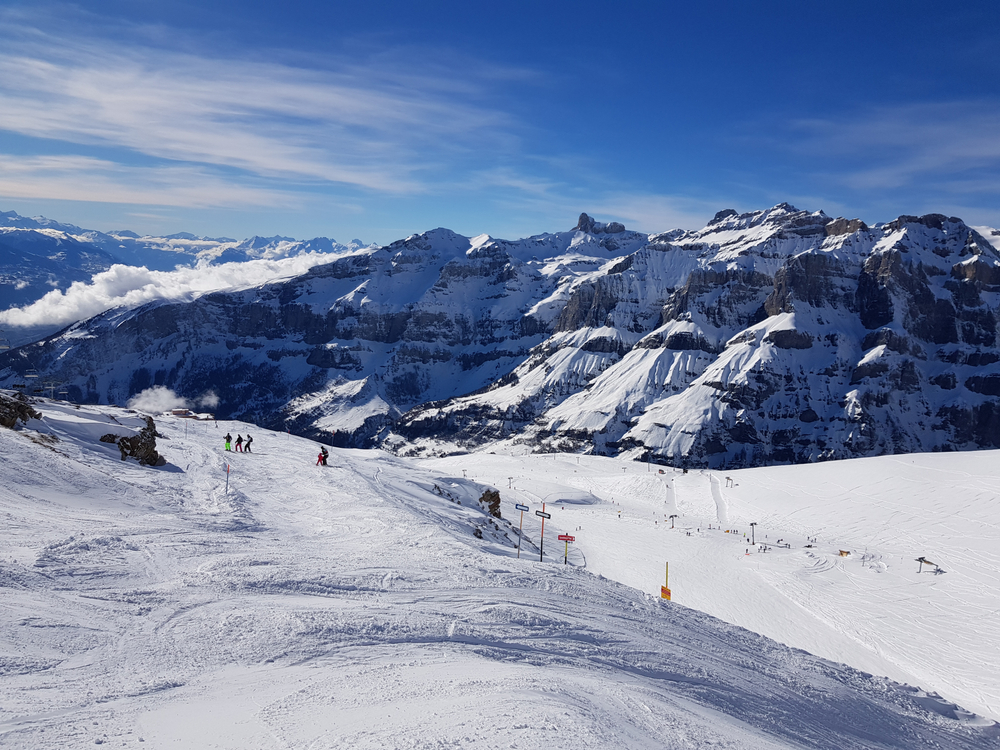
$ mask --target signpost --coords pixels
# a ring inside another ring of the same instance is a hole
[[[519,533],[517,549],[517,558],[519,559],[520,550],[523,526],[523,512],[530,510],[528,506],[520,504],[515,504],[515,509],[521,511],[519,529]]]
[[[226,489],[225,491],[227,495],[228,493],[228,487],[230,470],[230,466],[231,465],[227,464],[226,469]]]
[[[668,561],[665,565],[665,585],[661,587],[661,598],[668,600],[671,600],[671,592],[669,588],[669,565]]]
[[[545,504],[543,501],[542,510],[540,511],[535,511],[536,515],[541,517],[542,521],[540,543],[540,563],[543,558],[544,530],[545,519],[551,518],[551,514],[544,512]]]
[[[564,554],[564,564],[568,564],[568,543],[575,541],[575,536],[564,534],[558,535],[558,539],[566,542]]]

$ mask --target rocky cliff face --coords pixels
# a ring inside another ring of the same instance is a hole
[[[0,358],[0,383],[31,367],[71,385],[71,398],[119,403],[153,384],[165,385],[192,399],[211,389],[222,399],[215,413],[279,426],[346,445],[380,444],[400,452],[429,453],[488,448],[500,450],[585,450],[694,466],[729,466],[808,461],[906,451],[1000,447],[1000,354],[998,346],[1000,254],[961,220],[942,216],[906,217],[875,227],[781,204],[764,212],[722,211],[701,231],[644,235],[582,215],[574,230],[511,242],[435,230],[379,248],[356,250],[297,278],[244,292],[208,295],[192,302],[108,313]]]
[[[527,450],[585,450],[642,457],[682,465],[720,467],[810,461],[897,452],[1000,446],[998,320],[997,250],[958,219],[940,216],[904,217],[878,228],[783,206],[743,215],[723,211],[701,232],[653,236],[643,249],[575,283],[551,337],[535,348],[521,365],[486,392],[411,410],[395,426],[407,451],[440,450],[439,435],[473,447],[484,439]]]

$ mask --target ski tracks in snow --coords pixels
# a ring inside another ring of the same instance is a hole
[[[333,450],[330,468],[313,467],[312,443],[252,429],[262,453],[222,458],[234,466],[228,495],[213,434],[181,440],[181,425],[164,419],[165,452],[184,449],[187,473],[122,467],[122,485],[158,488],[138,506],[104,496],[104,480],[77,482],[96,502],[74,504],[53,492],[36,519],[33,503],[0,493],[4,512],[17,522],[5,532],[44,564],[4,591],[7,605],[22,615],[0,619],[2,643],[17,644],[19,661],[0,663],[0,741],[21,748],[78,747],[102,744],[151,747],[318,747],[657,748],[724,747],[756,750],[805,747],[842,750],[939,746],[948,750],[976,750],[998,744],[972,724],[944,718],[951,704],[934,705],[930,696],[803,653],[691,610],[659,601],[571,566],[514,559],[501,537],[472,536],[491,522],[477,504],[482,485],[434,473],[420,465],[372,452]],[[635,477],[618,486],[633,488],[646,525],[665,507],[662,486],[648,477]],[[710,497],[702,475],[693,475],[681,498]],[[38,459],[38,447],[11,454],[24,467]],[[582,506],[610,517],[611,507]],[[46,545],[38,544],[42,518]],[[673,533],[659,525],[659,540]]]

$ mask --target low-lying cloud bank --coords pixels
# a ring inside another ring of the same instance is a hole
[[[301,274],[313,267],[334,260],[330,254],[311,252],[280,260],[257,260],[211,265],[206,262],[190,267],[179,267],[171,272],[151,271],[143,267],[115,265],[108,270],[94,275],[90,282],[75,282],[66,291],[54,290],[32,304],[0,312],[0,326],[21,328],[45,326],[64,326],[117,307],[133,307],[157,300],[190,300],[206,293],[255,287],[268,282]]]

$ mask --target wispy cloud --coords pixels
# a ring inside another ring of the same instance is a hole
[[[437,172],[472,154],[512,147],[516,125],[505,113],[475,102],[483,98],[475,74],[460,75],[416,62],[374,60],[368,65],[349,60],[324,59],[322,68],[306,68],[278,62],[204,56],[151,46],[125,32],[111,40],[39,29],[10,14],[0,17],[5,42],[0,49],[0,130],[81,146],[116,149],[175,164],[220,170],[216,182],[238,182],[223,170],[237,170],[251,176],[306,185],[339,184],[384,193],[407,194],[425,191]],[[29,176],[16,194],[9,178],[0,192],[16,196],[44,189],[54,173],[49,162],[20,160],[20,179]],[[174,185],[181,185],[180,174],[161,168],[142,168]],[[113,182],[90,192],[107,200],[118,200]],[[248,195],[226,190],[231,200],[244,201]],[[187,200],[183,191],[174,191],[175,200]]]
[[[42,196],[48,199],[176,206],[218,207],[229,206],[289,206],[298,202],[290,192],[267,186],[253,186],[249,180],[230,181],[200,166],[162,164],[139,167],[86,156],[15,156],[0,154],[0,194],[12,198],[31,198]]]
[[[1000,140],[997,136],[997,124],[1000,120],[1000,103],[984,101],[952,101],[879,108],[839,118],[795,120],[791,123],[786,147],[815,159],[817,165],[836,163],[837,169],[825,172],[827,176],[856,190],[878,190],[910,187],[935,179],[937,188],[965,192],[977,192],[988,184],[992,192],[996,187],[995,173],[1000,164]],[[985,182],[976,176],[987,170],[990,176]]]

